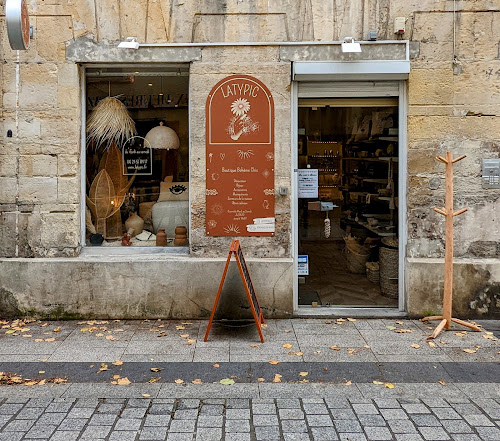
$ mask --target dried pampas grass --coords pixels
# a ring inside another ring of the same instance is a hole
[[[136,134],[135,124],[128,111],[125,105],[115,97],[106,97],[99,102],[92,112],[88,119],[86,131],[87,135],[87,142],[91,144],[93,142],[96,148],[103,144],[106,149],[114,142],[120,147],[131,137]]]

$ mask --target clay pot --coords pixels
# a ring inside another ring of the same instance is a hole
[[[176,226],[175,231],[175,235],[186,235],[187,233],[187,228],[184,226]]]
[[[135,213],[131,213],[129,217],[125,222],[125,226],[127,231],[131,229],[134,229],[133,236],[134,237],[139,234],[143,231],[144,224],[144,220],[139,216]]]
[[[167,246],[167,235],[165,231],[165,229],[160,229],[157,231],[156,238],[156,246]]]
[[[185,235],[184,234],[184,238],[174,238],[174,245],[177,246],[186,246],[188,245],[188,241]]]

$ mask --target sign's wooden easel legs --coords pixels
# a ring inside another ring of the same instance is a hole
[[[434,208],[434,211],[446,217],[445,254],[445,273],[443,303],[443,316],[431,316],[422,318],[421,321],[427,321],[440,320],[439,324],[429,338],[432,339],[438,336],[443,329],[449,329],[452,322],[468,327],[476,331],[482,331],[479,327],[471,323],[456,318],[452,318],[452,297],[453,275],[453,218],[467,211],[467,207],[455,212],[453,210],[453,164],[465,158],[466,154],[454,159],[451,152],[446,152],[446,159],[440,156],[435,159],[442,162],[446,165],[446,184],[445,207],[442,209]]]

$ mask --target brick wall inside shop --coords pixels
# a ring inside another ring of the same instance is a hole
[[[28,4],[34,35],[29,51],[14,52],[8,46],[2,3],[0,7],[0,82],[2,91],[0,101],[0,257],[45,257],[78,255],[80,248],[80,96],[78,67],[67,59],[66,44],[83,38],[97,45],[111,45],[128,36],[136,36],[140,42],[337,41],[346,36],[365,39],[369,30],[377,30],[379,40],[394,39],[394,17],[407,17],[405,38],[410,40],[412,69],[408,83],[408,244],[406,252],[410,267],[416,261],[422,262],[407,284],[426,279],[424,259],[442,258],[444,249],[444,221],[430,208],[444,204],[444,169],[433,157],[451,150],[455,155],[466,154],[467,158],[456,166],[456,207],[470,207],[466,214],[456,219],[455,257],[471,263],[500,256],[500,240],[498,191],[481,189],[481,159],[500,157],[500,4],[491,0],[462,1],[436,0],[338,0],[327,2],[321,0],[221,1],[196,0],[187,2],[142,0],[131,2],[104,0],[71,2],[31,0]],[[203,231],[204,219],[203,175],[204,147],[204,106],[207,92],[223,76],[238,73],[254,74],[268,85],[276,102],[276,187],[290,184],[290,158],[286,154],[290,141],[290,66],[274,48],[203,49],[201,60],[192,63],[192,177],[194,185],[191,241],[192,253],[201,256],[220,256],[220,247],[226,248],[227,240],[206,238]],[[248,241],[249,256],[291,257],[290,198],[277,196],[276,205],[279,234],[272,238]],[[500,279],[489,269],[482,285],[463,295],[464,302],[470,304],[496,287]],[[439,304],[440,289],[434,289],[429,302]],[[12,130],[13,138],[7,138],[8,130]],[[418,313],[418,304],[411,306]]]

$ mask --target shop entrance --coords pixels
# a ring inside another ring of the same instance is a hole
[[[299,93],[297,115],[297,176],[296,243],[298,270],[297,279],[298,307],[385,308],[399,308],[399,244],[400,140],[400,115],[397,82],[395,96],[385,96],[329,97],[308,97],[306,86]]]

